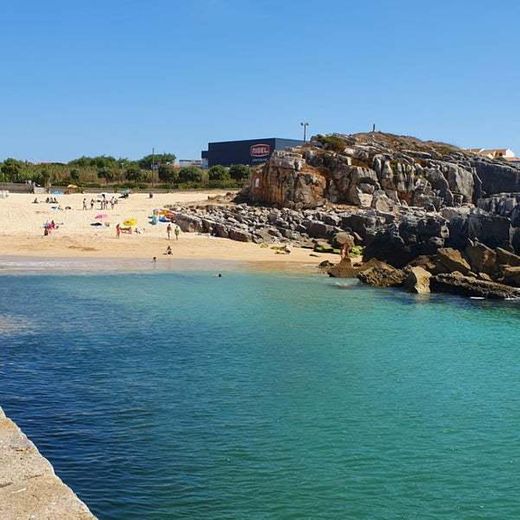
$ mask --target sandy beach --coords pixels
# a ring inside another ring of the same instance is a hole
[[[312,250],[293,248],[291,254],[285,255],[276,254],[275,250],[255,244],[239,242],[191,233],[181,233],[178,240],[167,240],[166,224],[151,225],[148,218],[156,208],[161,208],[167,205],[181,205],[208,201],[208,196],[223,195],[225,191],[193,192],[161,193],[150,199],[147,193],[136,193],[125,199],[119,199],[114,209],[100,210],[100,205],[96,202],[94,209],[90,210],[90,200],[98,198],[96,194],[79,194],[57,195],[58,204],[45,203],[46,196],[27,194],[10,194],[6,199],[0,199],[0,259],[7,263],[14,258],[18,261],[25,259],[71,259],[77,262],[83,259],[93,268],[97,265],[106,265],[107,260],[119,262],[123,265],[131,260],[157,259],[158,266],[174,260],[220,263],[230,261],[237,262],[265,269],[299,269],[315,266],[323,260],[339,261],[336,255],[321,254],[317,257],[311,256]],[[115,225],[130,218],[136,219],[138,227],[143,233],[122,234],[120,238],[116,238]],[[52,220],[59,226],[48,236],[44,236],[44,224]],[[103,226],[92,226],[100,212],[108,216],[101,221]],[[169,244],[174,252],[171,258],[164,255]],[[88,210],[83,210],[83,198],[88,200]],[[103,260],[104,262],[87,261],[91,259]],[[32,203],[37,197],[39,204]]]

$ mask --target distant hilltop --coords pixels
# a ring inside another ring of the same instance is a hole
[[[275,152],[267,163],[252,174],[247,198],[253,202],[298,208],[316,208],[328,202],[383,209],[397,205],[405,205],[435,209],[447,206],[457,206],[476,203],[481,197],[506,192],[520,192],[520,166],[506,157],[489,156],[480,149],[465,150],[450,144],[434,141],[424,141],[414,137],[378,132],[371,133],[318,135],[312,138],[309,143],[289,149]]]

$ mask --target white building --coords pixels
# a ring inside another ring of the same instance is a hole
[[[187,167],[194,166],[200,168],[207,168],[208,164],[207,165],[207,160],[203,159],[179,159],[178,162],[178,166],[182,168],[183,167]]]
[[[516,158],[515,154],[511,149],[505,148],[493,148],[489,149],[481,148],[470,148],[466,150],[485,157],[493,159],[499,158],[503,158],[507,160],[513,160]]]

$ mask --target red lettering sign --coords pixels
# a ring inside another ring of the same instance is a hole
[[[271,149],[270,145],[266,144],[255,144],[250,147],[250,153],[251,157],[257,157],[255,158],[265,157],[269,156],[271,152]]]

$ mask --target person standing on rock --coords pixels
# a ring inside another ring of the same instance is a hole
[[[345,260],[350,258],[350,253],[354,245],[354,241],[350,235],[346,233],[340,233],[337,238],[341,245],[341,260]]]

